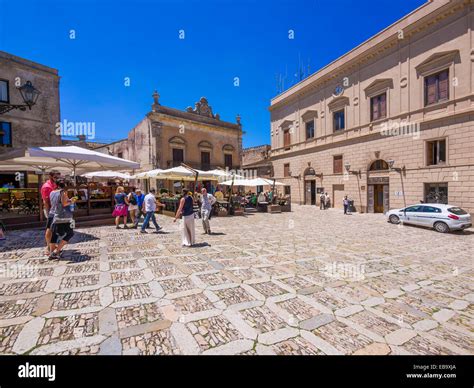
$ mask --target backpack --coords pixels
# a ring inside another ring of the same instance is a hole
[[[73,219],[73,214],[71,210],[69,205],[65,206],[64,207],[60,201],[58,205],[56,213],[54,215],[53,222],[51,223],[56,224],[63,224],[70,223]],[[59,200],[61,201],[62,193],[63,195],[63,190],[61,190],[60,193]]]

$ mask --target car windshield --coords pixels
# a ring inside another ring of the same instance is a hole
[[[447,209],[448,211],[456,215],[464,215],[469,214],[466,211],[458,207],[452,207]]]

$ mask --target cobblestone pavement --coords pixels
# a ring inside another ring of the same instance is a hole
[[[199,219],[196,223],[198,247],[181,248],[179,224],[164,216],[158,217],[165,233],[143,235],[134,230],[118,230],[110,226],[79,229],[61,261],[52,263],[43,257],[42,231],[11,231],[0,249],[0,354],[271,354],[474,354],[474,272],[473,268],[474,236],[472,229],[465,232],[445,235],[421,228],[388,224],[382,215],[355,214],[348,217],[333,209],[326,211],[304,206],[282,214],[252,214],[245,217],[214,218],[211,222],[215,235],[203,235]]]

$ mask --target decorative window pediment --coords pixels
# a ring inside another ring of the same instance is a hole
[[[224,151],[233,152],[235,150],[234,146],[230,145],[231,144],[227,144],[223,146],[222,149]]]
[[[423,75],[428,72],[444,67],[448,66],[455,62],[458,62],[460,54],[459,50],[452,50],[450,51],[446,51],[433,54],[426,59],[415,67],[416,70],[419,75]]]
[[[328,104],[328,108],[332,111],[335,111],[343,108],[348,105],[349,105],[350,101],[348,97],[342,96],[341,96],[333,98]]]
[[[282,129],[286,129],[293,125],[293,121],[291,120],[285,120],[280,124],[280,128]]]
[[[213,147],[213,146],[210,142],[206,141],[202,140],[204,141],[202,141],[198,143],[198,147],[203,149],[207,149],[211,150]]]
[[[318,112],[315,110],[308,110],[304,112],[301,117],[302,117],[303,121],[307,121],[312,119],[317,118]]]
[[[371,96],[373,96],[386,90],[386,89],[393,88],[393,79],[389,78],[386,78],[382,79],[377,79],[367,86],[364,90],[366,97]]]
[[[169,142],[170,144],[177,145],[185,146],[186,145],[186,141],[182,138],[178,136],[175,136],[171,138],[170,137]]]

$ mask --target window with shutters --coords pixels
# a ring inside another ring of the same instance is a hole
[[[448,100],[449,98],[449,70],[446,70],[424,77],[425,101],[425,106]]]
[[[291,144],[291,134],[289,129],[286,129],[284,132],[284,147],[285,149],[289,149]]]
[[[173,148],[172,151],[173,162],[173,166],[179,166],[180,164],[180,163],[184,162],[184,150],[182,149]]]
[[[12,137],[11,124],[8,122],[0,122],[0,146],[12,147]]]
[[[333,127],[334,131],[344,130],[345,128],[345,110],[343,109],[333,113]]]
[[[230,170],[232,167],[233,162],[232,158],[232,154],[224,154],[224,159],[225,167],[228,167]]]
[[[371,121],[375,121],[381,119],[386,118],[387,114],[386,99],[387,94],[385,93],[384,93],[377,96],[371,98]]]
[[[337,155],[333,156],[333,173],[336,174],[342,174],[343,172],[343,156],[341,155]]]
[[[201,155],[201,169],[206,171],[210,169],[210,152],[203,152],[202,150]]]
[[[284,164],[284,177],[289,177],[290,175],[290,164],[288,163],[289,164]]]
[[[427,142],[427,166],[437,165],[441,165],[446,163],[446,139],[442,139],[440,140],[436,140]]]

